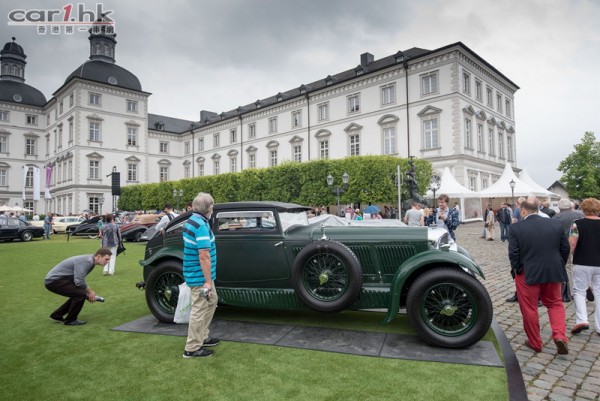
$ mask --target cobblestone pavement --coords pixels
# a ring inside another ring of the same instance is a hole
[[[510,272],[510,266],[508,260],[508,241],[503,243],[499,239],[499,230],[495,230],[498,238],[494,241],[486,241],[480,238],[483,227],[482,222],[461,224],[456,232],[458,243],[470,252],[474,259],[482,268],[486,277],[483,281],[492,299],[495,318],[510,342],[520,364],[529,400],[533,401],[544,400],[563,401],[598,400],[600,396],[600,337],[594,330],[593,322],[594,304],[588,302],[588,309],[590,329],[574,336],[570,331],[575,324],[575,308],[573,302],[566,303],[567,331],[569,355],[558,355],[551,337],[551,332],[546,307],[540,307],[540,318],[541,334],[544,341],[542,353],[536,353],[523,345],[526,337],[522,327],[522,319],[517,303],[506,303],[506,298],[514,294],[515,288]]]

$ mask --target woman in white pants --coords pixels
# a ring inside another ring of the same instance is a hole
[[[110,213],[105,216],[104,223],[99,232],[99,235],[102,241],[102,246],[110,249],[112,253],[109,263],[104,266],[103,275],[114,275],[117,251],[117,247],[121,240],[121,234],[118,226],[114,222],[114,216]]]
[[[600,260],[600,200],[593,198],[588,198],[581,203],[580,208],[583,212],[585,217],[574,221],[570,230],[569,240],[573,257],[573,295],[576,311],[576,324],[571,331],[576,334],[589,328],[586,300],[586,291],[591,283],[595,298],[595,330],[600,335],[600,295]]]

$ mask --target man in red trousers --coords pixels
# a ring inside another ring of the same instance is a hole
[[[537,352],[541,352],[543,343],[540,333],[538,310],[538,298],[548,310],[549,319],[553,338],[558,354],[568,354],[565,309],[562,302],[561,289],[561,283],[567,281],[565,266],[569,255],[569,243],[560,223],[553,219],[544,218],[538,215],[538,209],[534,202],[526,201],[521,204],[521,211],[522,221],[512,226],[509,235],[509,241],[508,254],[511,265],[511,272],[514,276],[519,304],[523,320],[524,329],[528,339],[525,345]]]

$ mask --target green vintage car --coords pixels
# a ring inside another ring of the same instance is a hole
[[[467,347],[479,341],[490,329],[493,313],[491,298],[476,276],[484,277],[482,271],[464,250],[451,243],[445,230],[423,227],[411,227],[389,220],[355,223],[331,215],[309,220],[306,213],[311,209],[295,204],[275,202],[236,202],[215,205],[210,222],[216,241],[218,259],[216,284],[220,304],[247,307],[285,310],[307,308],[328,314],[348,309],[372,309],[383,308],[388,311],[384,322],[390,322],[404,307],[411,324],[422,339],[430,345],[452,348]],[[183,281],[182,268],[183,245],[182,229],[190,213],[172,220],[164,233],[149,241],[142,261],[144,282],[138,283],[138,287],[145,287],[147,304],[155,317],[162,322],[172,322],[177,302],[179,286]]]

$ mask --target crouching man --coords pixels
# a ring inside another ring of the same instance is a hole
[[[96,265],[105,266],[110,260],[112,253],[109,248],[103,247],[94,254],[74,256],[62,261],[49,271],[45,279],[45,286],[49,291],[69,298],[68,300],[51,314],[50,318],[58,322],[64,322],[65,325],[82,325],[87,323],[87,321],[79,320],[78,316],[83,307],[84,303],[87,298],[90,303],[96,302],[96,294],[91,288],[87,286],[86,277],[93,269]]]

